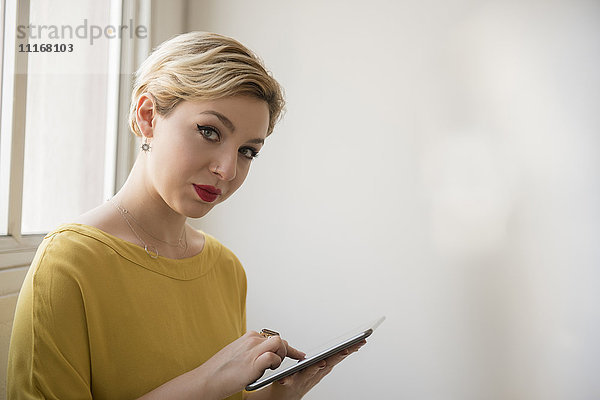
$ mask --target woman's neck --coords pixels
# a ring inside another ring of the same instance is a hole
[[[161,241],[172,243],[177,243],[181,238],[182,234],[187,218],[173,210],[150,184],[148,179],[144,179],[143,173],[143,169],[138,167],[140,163],[136,162],[126,182],[116,195],[114,196],[112,201],[127,213],[133,220],[132,229],[135,230],[136,225],[144,232],[135,232],[139,234],[145,233]]]

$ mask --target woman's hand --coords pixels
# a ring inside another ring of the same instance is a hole
[[[175,378],[143,396],[139,399],[149,400],[158,399],[195,399],[200,398],[204,399],[219,400],[241,391],[248,384],[259,378],[267,368],[276,369],[286,356],[295,359],[303,359],[305,354],[288,345],[286,341],[277,336],[273,336],[266,338],[254,331],[250,331],[225,347],[199,367]]]
[[[272,384],[268,391],[264,391],[265,398],[276,399],[296,400],[300,399],[326,376],[330,373],[334,366],[341,362],[349,355],[359,350],[366,342],[364,339],[363,341],[332,356],[299,372],[284,378]],[[247,398],[252,399],[252,395]]]
[[[266,369],[276,369],[286,356],[298,360],[303,359],[305,354],[288,345],[286,341],[277,336],[264,337],[255,331],[250,331],[224,348],[198,368],[204,375],[206,384],[213,387],[216,398],[224,398],[240,391],[248,384],[261,377]]]

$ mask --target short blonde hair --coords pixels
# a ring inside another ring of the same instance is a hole
[[[162,116],[166,116],[179,104],[183,101],[210,100],[239,95],[251,96],[267,102],[270,116],[267,135],[271,134],[280,116],[285,104],[281,86],[265,68],[261,60],[251,51],[234,39],[219,34],[203,32],[191,32],[176,36],[158,46],[142,64],[136,73],[129,114],[129,122],[132,133],[142,136],[136,121],[137,100],[144,93],[150,94],[154,99],[157,113]]]

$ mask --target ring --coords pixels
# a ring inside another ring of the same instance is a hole
[[[259,334],[265,338],[268,338],[274,336],[279,336],[279,333],[275,331],[267,329],[262,329],[260,333]]]

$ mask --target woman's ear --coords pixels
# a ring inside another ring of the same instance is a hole
[[[143,93],[138,99],[136,111],[136,121],[140,131],[143,136],[149,138],[153,137],[153,131],[155,119],[156,114],[154,101],[151,95],[147,93]]]

